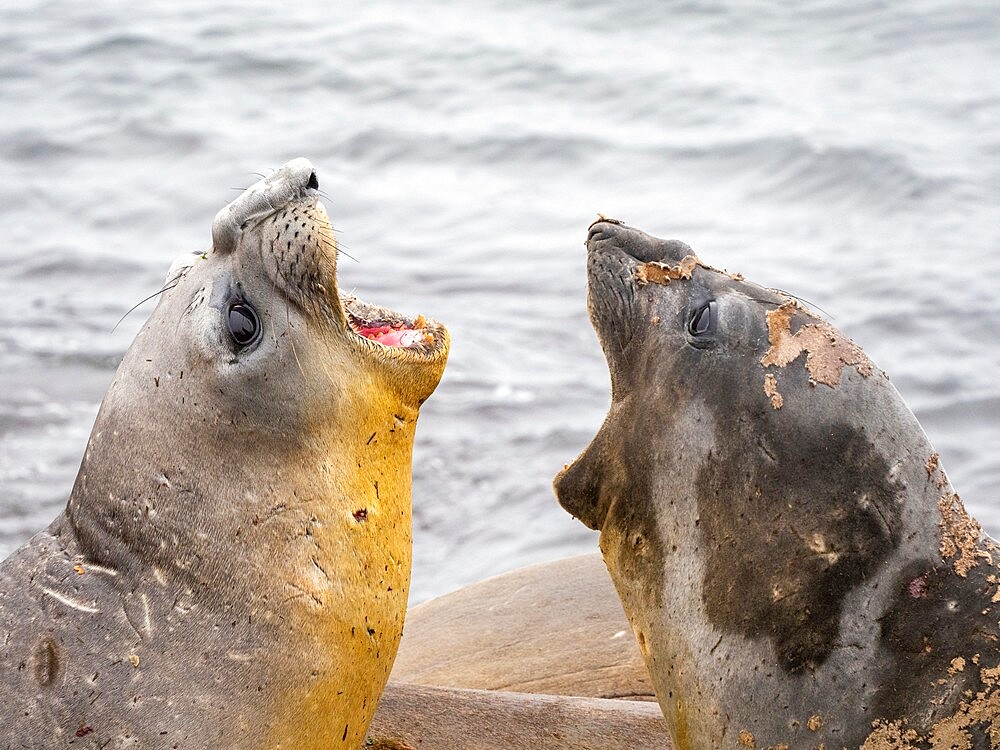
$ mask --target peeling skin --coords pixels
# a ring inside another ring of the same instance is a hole
[[[979,671],[979,677],[982,688],[971,695],[966,695],[952,715],[934,724],[928,735],[922,736],[903,719],[889,722],[882,719],[873,723],[873,729],[860,750],[973,750],[984,746],[977,743],[977,738],[988,738],[990,748],[1000,747],[1000,690],[998,684],[1000,677],[1000,666],[989,669],[984,668]]]
[[[838,384],[844,366],[853,365],[862,376],[869,377],[873,371],[872,363],[859,347],[824,321],[802,325],[795,334],[791,334],[791,317],[797,313],[807,314],[795,300],[790,300],[776,309],[766,312],[770,347],[760,361],[763,366],[785,367],[798,358],[803,351],[808,352],[805,365],[813,381],[834,387]]]
[[[992,551],[995,544],[986,537],[980,524],[968,514],[959,496],[951,490],[951,486],[945,473],[939,464],[939,455],[935,452],[928,457],[925,466],[928,477],[941,493],[938,503],[940,535],[940,552],[942,560],[946,561],[954,559],[953,566],[956,573],[963,578],[967,577],[970,570],[983,559],[992,565],[993,561]],[[995,603],[1000,595],[1000,589],[991,599]],[[988,576],[989,582],[995,582],[995,576]]]
[[[666,264],[661,262],[651,262],[639,265],[636,269],[636,279],[641,284],[653,283],[663,285],[669,284],[671,280],[690,279],[695,268],[704,265],[695,255],[687,255],[675,265]]]
[[[940,554],[945,561],[955,558],[953,565],[955,572],[963,578],[967,576],[970,569],[976,566],[980,560],[985,560],[992,564],[992,556],[979,545],[983,535],[981,525],[968,514],[958,495],[954,493],[947,493],[940,498],[938,505],[941,516],[940,524],[941,532]]]
[[[635,278],[640,285],[650,284],[667,285],[673,280],[690,280],[695,269],[699,267],[724,274],[735,281],[744,281],[744,276],[739,273],[730,273],[716,269],[704,263],[693,254],[685,255],[677,264],[670,264],[658,261],[653,261],[638,265],[635,271]]]
[[[901,720],[889,722],[882,720],[872,722],[873,730],[862,746],[860,750],[909,750],[914,748],[913,742],[918,739],[917,733],[911,729],[903,729]]]
[[[1000,602],[1000,578],[994,575],[987,576],[987,581],[992,584],[999,587],[996,592],[991,598],[991,603],[995,603]],[[973,663],[979,663],[977,661]]]
[[[781,408],[783,404],[783,398],[778,390],[776,376],[772,373],[766,373],[764,383],[764,393],[769,397],[772,408],[776,410]]]

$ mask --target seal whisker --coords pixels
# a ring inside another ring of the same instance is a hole
[[[770,300],[759,298],[747,295],[745,295],[747,299],[757,302],[761,304],[770,305],[778,307],[785,303],[781,301]]]
[[[298,368],[304,380],[306,377],[306,375],[299,359],[293,338],[290,338],[289,340],[292,353],[295,360]],[[286,300],[286,319],[287,317],[288,303]],[[289,324],[290,326],[290,319]]]
[[[274,252],[274,241],[272,241],[272,255],[275,259],[276,271],[276,275],[272,277],[272,295],[277,295],[277,274],[280,274],[280,269],[278,266],[277,256]],[[275,349],[278,347],[278,337],[273,325],[268,327]],[[263,244],[258,244],[258,256],[262,266],[266,265],[263,253]],[[288,316],[288,309],[289,301],[286,295],[279,295],[284,298],[286,309],[286,319]]]
[[[772,291],[786,296],[801,302],[819,311],[830,320],[835,320],[835,317],[819,306],[806,299],[781,289],[774,288]]]
[[[621,353],[625,359],[625,363],[627,367],[628,364],[628,359],[625,348],[624,343],[625,342],[619,342],[619,346]]]
[[[336,239],[338,250],[342,252],[345,249],[354,252],[354,248],[347,244],[342,242],[339,237]],[[342,234],[341,230],[331,227],[331,231],[336,235]],[[356,260],[357,259],[345,252],[344,254]]]
[[[306,379],[306,375],[299,359],[295,344],[294,337],[290,336],[288,339],[296,364],[304,380]],[[290,302],[286,294],[285,296],[285,304],[286,324],[290,329],[292,326],[290,316]],[[288,281],[280,267],[276,256],[275,261],[277,273],[273,282],[276,288],[276,283],[277,274],[281,274],[284,279]]]
[[[342,254],[349,258],[355,262],[360,263],[358,259],[344,250],[339,243],[333,243],[328,240],[322,239],[321,243],[327,247],[333,249],[338,255]]]
[[[176,287],[180,281],[179,277],[174,283],[165,286],[155,293],[148,296],[137,303],[131,308],[116,322],[115,326],[111,329],[111,333],[113,333],[125,318],[143,304],[159,295]]]

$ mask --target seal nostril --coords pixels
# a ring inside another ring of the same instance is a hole
[[[607,218],[602,215],[589,226],[587,241],[601,241],[609,239],[617,233],[618,228],[623,226],[622,222],[616,219]]]
[[[306,187],[312,189],[319,190],[319,185],[317,176],[315,172],[311,172],[308,182]]]

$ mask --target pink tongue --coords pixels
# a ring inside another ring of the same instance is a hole
[[[388,326],[378,326],[376,327],[366,327],[357,329],[359,334],[371,340],[387,346],[405,346],[408,342],[404,343],[404,337],[408,334],[414,334],[413,329],[404,328],[402,329],[394,329]]]
[[[408,330],[393,330],[376,338],[376,341],[384,345],[391,346],[400,346],[404,334],[411,332]]]

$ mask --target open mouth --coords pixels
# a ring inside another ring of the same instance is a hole
[[[345,297],[343,303],[349,329],[360,338],[382,347],[406,350],[421,354],[431,354],[438,348],[443,332],[442,327],[420,315],[415,318],[409,318],[386,308],[372,305],[354,297]]]

